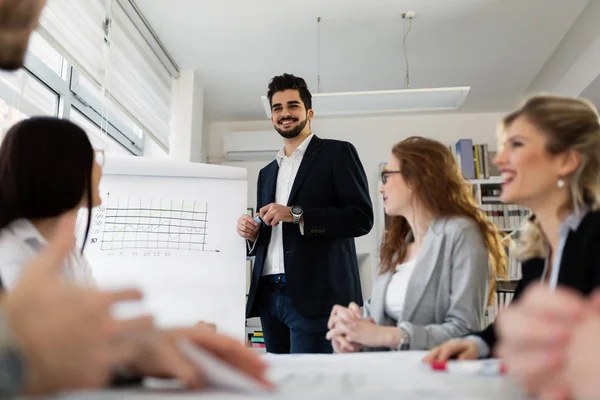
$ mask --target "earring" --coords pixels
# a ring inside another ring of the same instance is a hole
[[[559,188],[563,188],[565,184],[564,180],[561,178],[560,177],[557,181],[557,187]]]

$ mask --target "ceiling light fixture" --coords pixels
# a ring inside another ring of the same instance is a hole
[[[368,115],[379,115],[416,112],[453,111],[461,108],[470,90],[469,86],[457,87],[423,88],[415,89],[410,89],[410,73],[406,42],[407,37],[411,29],[415,12],[410,11],[402,14],[403,24],[403,51],[406,69],[405,76],[406,89],[347,92],[327,93],[321,93],[320,60],[320,29],[321,17],[317,17],[317,93],[313,94],[312,103],[317,116]],[[267,116],[271,118],[271,110],[268,98],[262,95],[261,99]],[[408,20],[408,29],[404,26]]]

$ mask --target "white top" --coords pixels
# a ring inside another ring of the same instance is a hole
[[[46,240],[29,220],[25,219],[18,219],[9,224],[8,226],[0,231],[0,277],[5,290],[11,290],[15,285],[24,268],[27,264],[47,242]],[[75,246],[67,257],[64,267],[64,275],[71,282],[84,285],[97,285],[93,277],[90,265],[82,254],[80,249]]]
[[[282,205],[287,205],[290,193],[305,152],[314,134],[311,134],[303,141],[289,157],[285,155],[285,151],[283,147],[277,155],[276,159],[279,166],[276,185],[276,194],[275,203]],[[280,223],[271,230],[271,238],[263,268],[262,275],[282,274],[285,273],[284,264],[283,236],[282,229],[282,224]],[[303,235],[303,227],[300,223],[300,230]]]
[[[385,313],[390,317],[398,321],[402,318],[402,314],[409,281],[415,268],[416,262],[416,258],[407,262],[400,264],[396,267],[396,271],[389,284],[385,296]]]

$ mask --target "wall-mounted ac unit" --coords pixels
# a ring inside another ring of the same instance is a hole
[[[239,131],[226,133],[223,142],[225,158],[231,161],[248,161],[273,160],[283,145],[282,139],[276,131]]]

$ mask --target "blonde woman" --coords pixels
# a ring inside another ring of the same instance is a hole
[[[504,343],[502,352],[510,362],[512,369],[529,392],[535,393],[556,380],[554,374],[543,375],[542,370],[557,367],[548,356],[548,350],[561,350],[569,335],[562,336],[542,323],[544,312],[538,312],[539,297],[527,293],[526,288],[535,282],[551,288],[562,286],[581,296],[587,296],[600,285],[600,170],[600,125],[597,111],[592,104],[582,99],[546,96],[537,96],[528,100],[517,110],[505,117],[501,125],[502,148],[495,160],[504,178],[501,198],[503,202],[516,203],[531,209],[533,214],[524,227],[517,249],[523,264],[522,270],[523,278],[515,291],[515,303],[500,315],[499,320]],[[491,356],[496,345],[496,331],[493,323],[484,331],[462,340],[448,342],[432,351],[425,360],[445,360],[452,357],[467,359]],[[555,341],[549,347],[540,344],[544,335],[555,335]],[[516,313],[519,317],[509,318]]]

